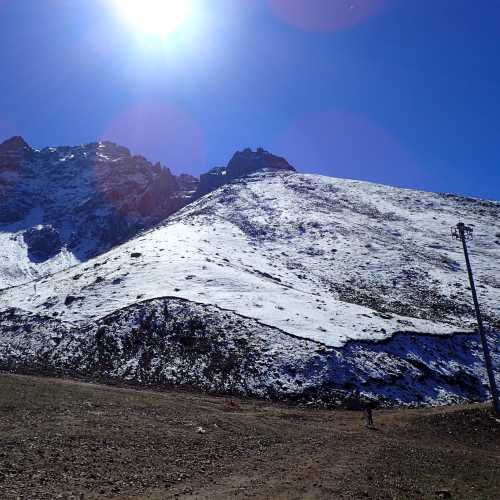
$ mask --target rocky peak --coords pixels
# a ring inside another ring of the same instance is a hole
[[[227,168],[227,175],[232,178],[240,177],[257,171],[266,170],[279,171],[277,170],[295,171],[295,168],[290,165],[286,159],[272,154],[262,148],[258,148],[255,152],[248,148],[240,152],[236,152],[232,159],[230,161]]]
[[[20,136],[15,136],[6,140],[0,144],[0,154],[20,152],[27,151],[31,151],[31,148],[25,140]]]
[[[200,197],[235,179],[260,171],[285,171],[296,172],[295,168],[289,164],[285,158],[277,156],[259,147],[255,152],[249,148],[234,154],[227,167],[215,167],[205,174],[200,176],[200,183],[195,196]]]
[[[0,170],[17,170],[20,166],[21,161],[31,155],[33,151],[29,145],[25,142],[23,138],[18,135],[7,140],[0,144]]]
[[[106,152],[113,155],[118,156],[130,157],[131,155],[130,150],[123,146],[118,145],[115,143],[108,141],[104,141],[97,144],[97,149],[103,152]]]

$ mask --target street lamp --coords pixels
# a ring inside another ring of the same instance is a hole
[[[484,328],[478,300],[468,250],[466,242],[473,239],[473,228],[465,225],[464,223],[460,223],[456,226],[452,227],[452,238],[461,240],[463,248],[470,284],[481,341],[483,349],[485,362],[489,381],[490,389],[492,395],[494,412],[500,416],[500,406],[497,387],[493,369],[491,357]]]

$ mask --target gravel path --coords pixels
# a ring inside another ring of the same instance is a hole
[[[103,498],[136,499],[190,498],[195,499],[256,498],[281,499],[437,498],[500,499],[500,426],[482,405],[414,410],[388,410],[375,413],[376,430],[365,430],[358,412],[316,410],[175,391],[159,392],[89,384],[83,382],[7,375],[0,375],[0,499]]]

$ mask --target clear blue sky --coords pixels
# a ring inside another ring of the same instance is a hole
[[[500,1],[489,0],[197,0],[194,16],[164,43],[152,38],[142,38],[110,8],[111,0],[0,0],[0,138],[20,133],[35,147],[78,144],[109,137],[154,161],[160,161],[176,172],[198,173],[227,162],[236,149],[262,146],[285,157],[300,170],[429,190],[450,191],[500,200]],[[310,11],[299,12],[305,4]]]

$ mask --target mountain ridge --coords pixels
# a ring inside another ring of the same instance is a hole
[[[500,286],[500,245],[492,234],[500,216],[500,203],[300,173],[286,167],[251,170],[241,177],[228,178],[215,190],[193,201],[162,221],[100,255],[36,281],[0,291],[0,312],[10,323],[0,325],[0,359],[5,369],[19,370],[31,364],[51,371],[64,370],[77,375],[123,378],[144,383],[188,384],[206,390],[276,398],[335,398],[356,388],[389,404],[430,404],[487,398],[481,354],[460,246],[450,238],[449,229],[461,219],[473,225],[477,240],[471,248],[486,325],[493,330],[500,327],[497,297]],[[496,345],[492,355],[498,366],[499,354]]]
[[[132,155],[127,148],[108,141],[38,150],[31,148],[22,137],[16,136],[0,144],[0,240],[11,254],[4,265],[0,260],[0,288],[32,280],[79,263],[104,252],[136,235],[144,229],[152,227],[200,196],[200,180],[188,174],[173,175],[170,170],[159,163],[153,164],[140,155]],[[261,149],[254,152],[249,149],[234,154],[227,167],[228,174],[216,180],[217,186],[203,185],[203,191],[208,192],[240,176],[260,168],[293,169],[286,161]]]

